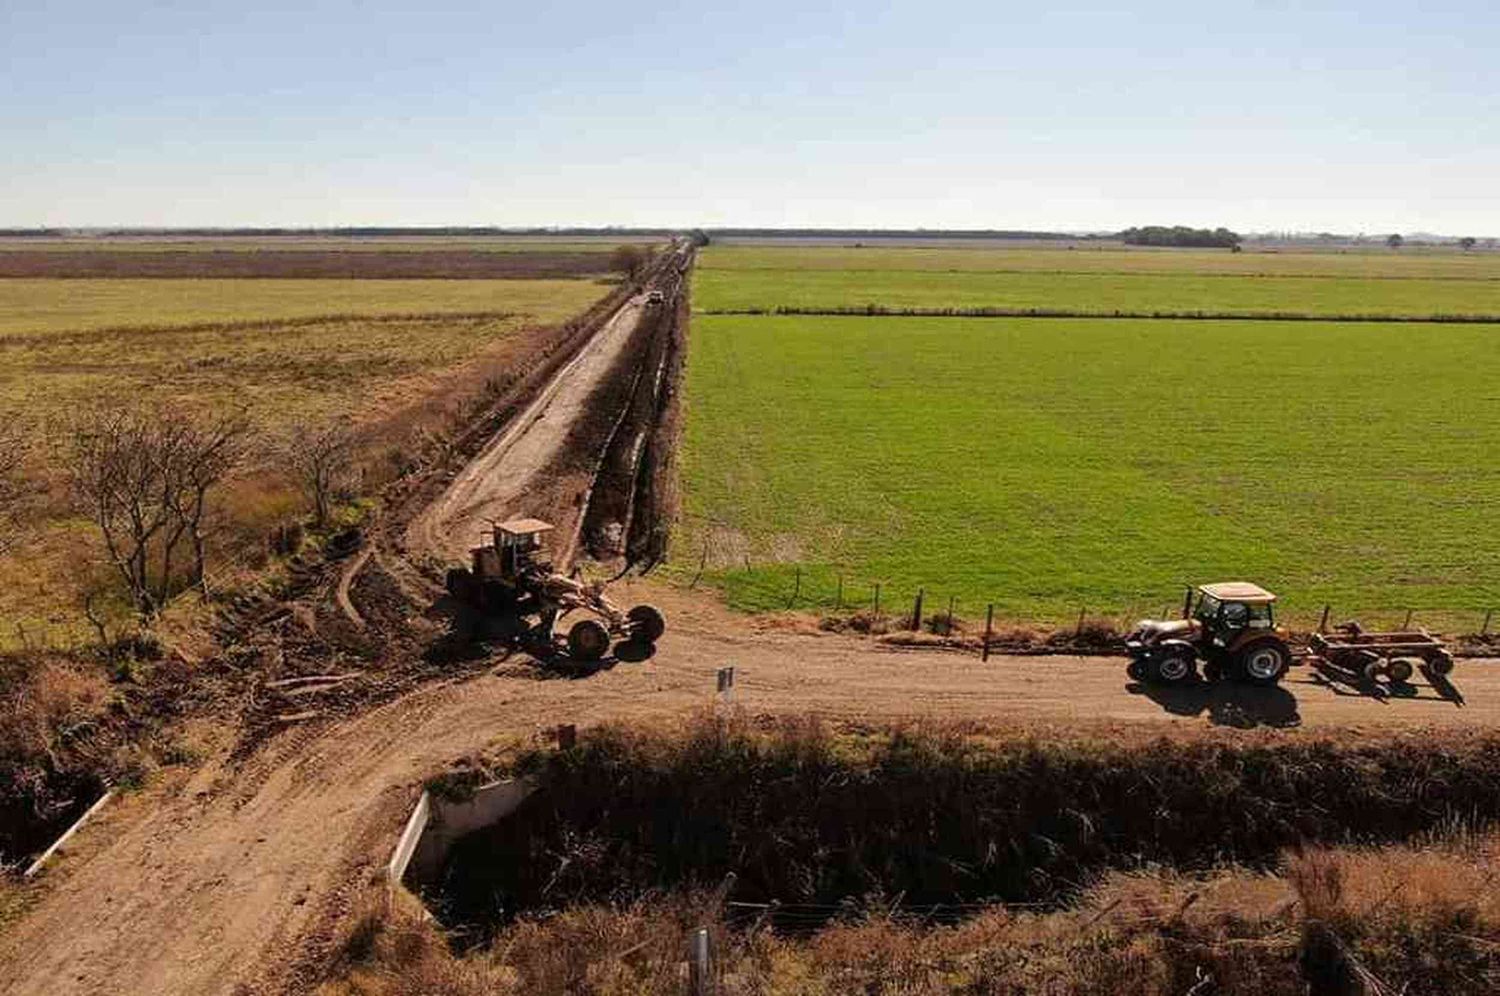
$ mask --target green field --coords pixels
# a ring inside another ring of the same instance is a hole
[[[864,248],[798,245],[789,241],[781,245],[715,245],[701,253],[697,267],[700,274],[718,270],[834,271],[905,270],[996,272],[1168,273],[1387,278],[1434,278],[1500,280],[1500,253],[1372,249],[1368,251],[1330,252],[1248,250],[1239,254],[1217,249],[1164,249],[1126,248],[1116,244],[1095,248],[896,247],[886,246]]]
[[[293,319],[317,316],[505,312],[528,315],[538,322],[553,322],[581,310],[608,290],[598,282],[577,280],[393,280],[261,279],[0,279],[0,335],[89,329]]]
[[[679,563],[693,571],[707,546],[709,579],[740,609],[785,608],[800,564],[804,600],[831,601],[841,573],[850,599],[869,599],[871,581],[884,583],[888,606],[924,586],[944,609],[951,594],[971,615],[992,600],[1010,617],[1063,619],[1085,606],[1110,614],[1161,608],[1187,579],[1251,578],[1280,590],[1304,616],[1329,599],[1349,611],[1472,609],[1500,603],[1500,390],[1495,376],[1500,327],[1207,321],[751,317],[699,316],[690,334]]]
[[[871,268],[854,271],[795,266],[784,268],[704,269],[695,280],[695,308],[704,312],[773,310],[779,308],[810,310],[879,306],[892,309],[971,309],[1056,310],[1085,314],[1131,313],[1428,316],[1477,315],[1500,316],[1500,279],[1391,278],[1148,272],[1064,272]],[[788,254],[789,265],[811,254]]]

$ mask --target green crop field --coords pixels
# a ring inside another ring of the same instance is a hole
[[[1128,248],[1115,244],[1094,248],[896,247],[888,246],[862,248],[796,244],[791,239],[779,245],[714,245],[699,255],[698,273],[721,270],[834,271],[907,270],[970,272],[1035,272],[1207,274],[1389,278],[1434,278],[1500,280],[1500,253],[1374,249],[1356,252],[1271,251],[1251,249],[1238,254],[1219,249],[1170,249]]]
[[[875,305],[892,309],[973,309],[1056,310],[1084,314],[1130,313],[1430,316],[1475,315],[1500,316],[1500,279],[1391,278],[1148,272],[1072,272],[911,269],[835,270],[801,266],[798,261],[811,254],[787,252],[788,268],[704,269],[695,280],[695,308],[706,312],[771,310],[785,308],[807,310],[853,308]]]
[[[800,566],[803,602],[831,603],[840,574],[850,600],[870,598],[870,581],[884,583],[888,607],[924,586],[943,608],[953,595],[971,616],[992,600],[1008,617],[1063,619],[1084,606],[1103,612],[1159,611],[1184,581],[1248,577],[1279,590],[1304,617],[1329,600],[1349,610],[1470,610],[1500,603],[1500,397],[1495,373],[1500,327],[1292,322],[699,316],[690,334],[683,469],[685,512],[676,561],[691,573],[707,549],[706,576],[740,609],[784,609]]]
[[[550,280],[108,279],[0,279],[0,335],[140,326],[176,325],[307,318],[313,316],[506,312],[529,315],[538,322],[552,322],[581,310],[608,290],[596,281]]]

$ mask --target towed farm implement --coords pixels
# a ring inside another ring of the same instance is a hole
[[[1355,687],[1365,693],[1385,698],[1390,688],[1405,686],[1418,671],[1447,698],[1457,695],[1448,680],[1455,662],[1441,639],[1423,629],[1391,632],[1368,632],[1356,622],[1343,623],[1331,633],[1311,633],[1305,645],[1293,649],[1290,634],[1275,621],[1274,608],[1277,596],[1256,584],[1229,581],[1188,590],[1181,620],[1142,620],[1125,639],[1131,679],[1166,686],[1195,680],[1201,667],[1202,677],[1210,682],[1229,679],[1262,685],[1278,684],[1292,665],[1312,666],[1326,679]]]

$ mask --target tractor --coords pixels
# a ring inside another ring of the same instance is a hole
[[[492,542],[471,550],[471,567],[450,569],[445,582],[449,594],[465,611],[462,616],[467,629],[521,644],[556,650],[556,623],[574,610],[590,615],[573,623],[564,641],[569,658],[592,663],[603,658],[616,638],[650,647],[664,634],[665,622],[662,613],[651,605],[638,605],[625,611],[604,596],[604,584],[557,573],[543,551],[542,536],[553,529],[553,525],[531,517],[494,524]]]
[[[1258,685],[1273,686],[1284,676],[1293,659],[1285,631],[1276,625],[1273,607],[1277,596],[1256,585],[1243,582],[1208,584],[1187,592],[1181,620],[1142,620],[1125,641],[1131,660],[1126,672],[1135,680],[1168,685],[1191,681],[1201,662],[1204,678],[1213,682],[1227,677]]]

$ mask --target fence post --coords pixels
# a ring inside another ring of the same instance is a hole
[[[1075,639],[1082,636],[1081,634],[1086,615],[1086,606],[1080,608],[1080,611],[1077,624],[1075,628]]]
[[[912,620],[910,628],[913,632],[920,629],[922,613],[922,608],[925,591],[926,590],[920,587],[915,599]]]
[[[994,603],[989,603],[987,610],[985,633],[982,645],[981,658],[983,662],[988,660],[993,627],[994,607]]]
[[[874,584],[873,607],[873,614],[878,621],[880,613],[881,584],[877,582]]]
[[[1488,636],[1490,625],[1493,613],[1493,609],[1491,609],[1486,611],[1483,624],[1481,631],[1481,636]]]
[[[793,606],[800,593],[801,580],[802,574],[800,565],[795,568],[795,581],[794,590],[788,602],[787,607],[789,609]]]
[[[695,588],[705,570],[708,553],[708,547],[706,541],[705,542],[699,566],[696,574],[690,583],[689,588],[691,589]]]
[[[945,631],[945,635],[951,636],[953,628],[956,603],[956,596],[950,596],[950,600]]]
[[[836,606],[836,611],[842,609],[844,582],[843,576],[839,574],[837,583]]]
[[[1325,604],[1322,614],[1318,629],[1319,634],[1326,631],[1331,608],[1331,604]]]
[[[1406,615],[1402,628],[1404,632],[1409,630],[1413,614],[1413,610],[1409,608]]]
[[[689,938],[689,996],[711,996],[714,989],[712,972],[711,939],[707,927],[701,927],[692,932]]]

